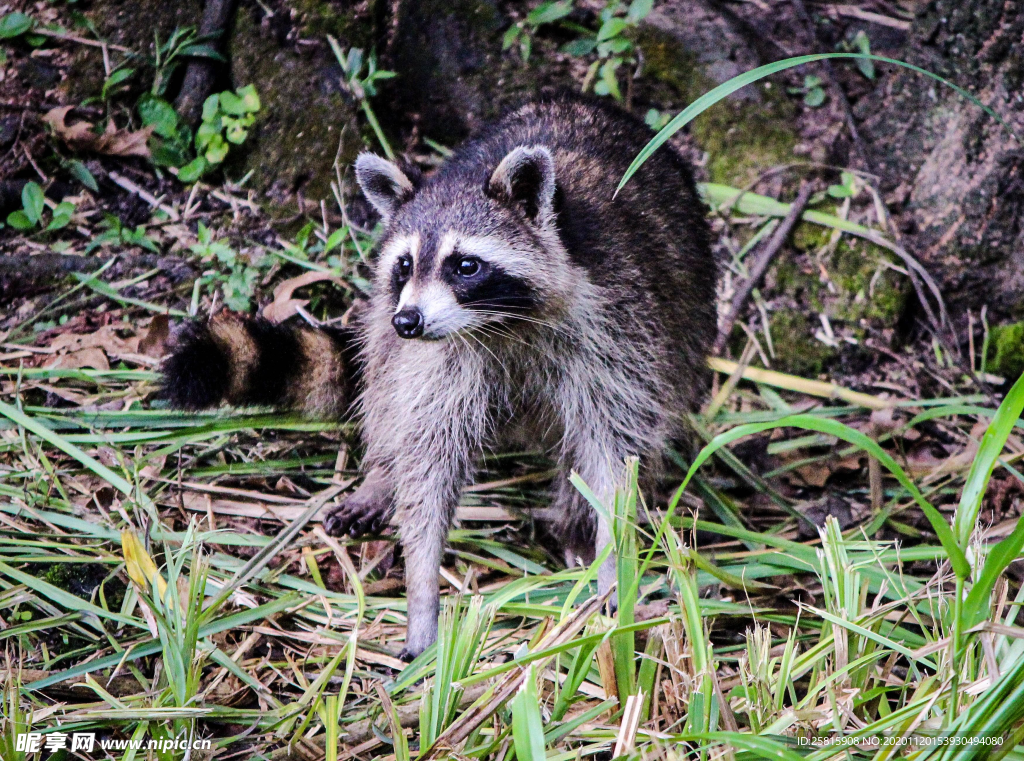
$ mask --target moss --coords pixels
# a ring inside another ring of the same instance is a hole
[[[866,319],[891,324],[897,319],[903,308],[910,284],[908,279],[879,264],[880,260],[890,261],[890,254],[877,246],[844,236],[839,242],[831,258],[829,273],[839,290],[830,310],[830,317],[852,322]]]
[[[758,84],[759,99],[727,99],[711,107],[695,119],[692,125],[692,133],[699,146],[709,153],[707,169],[709,179],[713,182],[742,187],[754,180],[765,170],[793,159],[792,150],[797,141],[794,128],[795,106],[785,97],[780,87],[766,87]],[[714,87],[715,83],[704,72],[692,54],[687,53],[672,35],[646,25],[638,35],[638,43],[644,55],[646,76],[661,86],[654,89],[652,101],[683,105],[691,102]]]
[[[1024,321],[1007,325],[997,326],[991,330],[989,346],[989,356],[987,360],[987,371],[1000,375],[1010,381],[1014,381],[1024,373]]]
[[[786,372],[806,377],[815,377],[822,373],[826,363],[835,355],[835,351],[813,337],[813,327],[806,316],[800,312],[790,309],[782,309],[773,313],[770,320],[772,340],[775,351],[777,368]]]
[[[314,39],[322,39],[329,34],[356,46],[365,45],[367,41],[355,41],[350,39],[353,33],[359,33],[350,15],[339,11],[332,3],[319,0],[291,0],[290,7],[300,15],[301,31],[303,37]]]
[[[89,599],[95,589],[106,575],[106,569],[103,565],[83,563],[53,563],[41,575],[46,582],[58,588],[84,599]]]
[[[794,229],[792,240],[795,248],[805,253],[804,267],[790,260],[778,264],[775,277],[776,289],[794,297],[803,297],[812,309],[826,314],[831,320],[849,323],[854,329],[854,336],[860,338],[866,321],[891,325],[902,312],[911,286],[908,279],[880,263],[893,261],[893,255],[882,248],[850,236],[842,236],[832,252],[822,263],[835,291],[821,283],[816,261],[810,259],[831,239],[832,229],[818,225],[803,222]]]
[[[337,78],[323,73],[332,69],[333,54],[328,50],[321,51],[323,60],[311,61],[277,45],[273,39],[264,35],[252,15],[243,9],[238,15],[230,44],[233,85],[237,87],[254,82],[260,95],[262,107],[253,130],[242,148],[229,154],[226,170],[229,176],[237,178],[251,171],[253,186],[270,191],[271,199],[284,204],[297,189],[311,199],[330,198],[330,181],[334,178],[333,165],[340,142],[343,146],[342,162],[352,161],[362,144],[354,106],[345,99],[337,84]],[[342,132],[347,127],[349,131],[342,144]]]

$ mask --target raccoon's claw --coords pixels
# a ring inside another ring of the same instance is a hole
[[[400,660],[406,663],[410,663],[421,654],[423,649],[417,649],[408,647],[404,647],[399,653],[397,657]]]
[[[391,506],[387,503],[358,499],[358,492],[348,499],[340,506],[326,517],[323,524],[326,532],[332,536],[347,536],[355,537],[371,534],[379,534],[388,523],[391,516]]]

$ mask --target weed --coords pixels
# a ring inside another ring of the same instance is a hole
[[[262,254],[252,262],[242,256],[226,243],[214,240],[212,231],[202,223],[198,224],[197,243],[190,246],[190,250],[199,257],[202,262],[219,266],[206,270],[195,282],[193,292],[192,313],[197,312],[199,299],[203,288],[219,285],[226,306],[235,311],[245,312],[249,311],[256,284],[270,264],[270,258]]]
[[[636,46],[632,37],[634,29],[651,11],[654,3],[650,0],[633,0],[628,5],[618,0],[611,0],[599,14],[600,27],[591,35],[586,35],[563,46],[563,51],[578,56],[596,55],[596,59],[590,65],[582,87],[585,93],[593,84],[593,90],[597,95],[610,96],[621,101],[623,96],[619,83],[619,69],[624,66],[631,68],[637,66]]]
[[[534,35],[542,25],[554,23],[568,16],[573,11],[573,0],[556,0],[543,3],[529,12],[525,19],[510,26],[503,36],[502,49],[507,50],[518,44],[520,54],[524,62],[528,61],[531,55]]]
[[[144,226],[139,225],[132,229],[124,225],[118,217],[110,214],[105,214],[100,225],[104,230],[93,237],[85,249],[86,254],[100,247],[138,246],[154,253],[159,253],[159,249],[155,241],[148,235]]]
[[[239,145],[244,142],[261,106],[259,98],[254,86],[249,84],[233,92],[227,91],[209,96],[204,103],[201,123],[196,132],[194,141],[197,157],[179,169],[178,179],[186,183],[195,182],[226,159],[230,145]],[[177,128],[171,124],[170,114],[161,108],[161,114],[168,119],[167,127],[170,131]]]
[[[358,101],[383,151],[389,159],[394,160],[395,155],[381,128],[375,113],[368,100],[377,95],[377,82],[395,77],[395,72],[377,69],[376,54],[371,52],[369,56],[364,56],[364,50],[357,48],[351,48],[345,51],[333,36],[328,35],[328,40],[335,56],[343,72],[342,85],[348,93]]]
[[[76,209],[74,204],[66,201],[54,205],[49,215],[49,222],[46,221],[46,200],[41,186],[34,181],[26,182],[21,194],[22,209],[11,212],[7,217],[7,224],[16,230],[30,231],[40,227],[45,233],[61,229],[68,225]]]
[[[825,103],[826,99],[826,93],[822,85],[822,81],[820,77],[813,75],[805,75],[802,87],[792,87],[788,88],[788,92],[792,94],[801,94],[805,105],[814,108],[819,107]]]
[[[19,12],[11,12],[0,18],[0,39],[13,39],[22,36],[31,30],[34,24],[33,19],[25,13]]]

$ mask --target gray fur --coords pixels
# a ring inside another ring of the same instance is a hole
[[[626,457],[639,456],[647,468],[656,468],[667,441],[685,434],[680,415],[696,406],[706,387],[706,355],[715,332],[715,271],[704,213],[686,163],[667,147],[655,154],[613,201],[612,192],[629,163],[651,136],[644,124],[609,107],[571,99],[529,105],[512,114],[461,149],[418,189],[394,164],[361,156],[356,174],[368,197],[386,218],[370,304],[360,322],[364,387],[360,402],[369,492],[355,501],[394,510],[406,559],[408,626],[405,656],[416,656],[436,639],[439,566],[462,487],[471,479],[483,449],[498,446],[513,427],[548,445],[564,473],[555,486],[554,505],[562,511],[567,557],[592,558],[610,539],[610,531],[566,480],[575,470],[606,505],[622,482]],[[454,297],[439,273],[453,251],[474,254],[530,288],[537,301],[529,310],[468,308]],[[398,338],[390,322],[399,307],[421,309],[427,322],[423,339]],[[396,291],[392,271],[402,255],[415,259],[412,277]],[[614,561],[599,571],[602,592],[614,582]]]

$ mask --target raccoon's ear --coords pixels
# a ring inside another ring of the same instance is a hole
[[[551,217],[556,186],[554,159],[549,149],[543,146],[516,147],[499,164],[490,177],[487,188],[488,195],[502,202],[522,208],[528,218],[542,225],[547,223]]]
[[[415,184],[396,164],[365,151],[358,156],[355,166],[356,178],[364,194],[378,212],[386,223],[398,208],[415,194]]]

